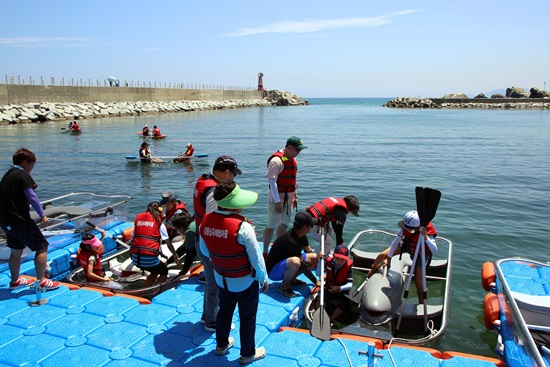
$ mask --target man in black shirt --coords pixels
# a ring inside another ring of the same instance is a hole
[[[276,239],[268,255],[266,266],[269,279],[276,281],[282,280],[282,284],[278,289],[281,294],[291,298],[296,296],[290,285],[303,285],[306,283],[301,280],[295,278],[303,273],[316,285],[320,284],[311,271],[317,266],[318,260],[318,254],[314,253],[309,245],[307,235],[311,229],[318,222],[307,212],[301,212],[296,214],[292,229]]]

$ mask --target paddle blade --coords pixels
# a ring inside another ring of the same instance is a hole
[[[312,325],[310,333],[313,336],[321,340],[326,341],[330,340],[330,321],[329,317],[324,308],[319,308],[313,313]]]
[[[435,216],[437,209],[441,196],[441,192],[437,190],[429,188],[416,187],[415,191],[416,195],[417,207],[417,211],[419,215],[421,226],[425,227]]]

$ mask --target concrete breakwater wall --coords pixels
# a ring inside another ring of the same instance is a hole
[[[75,103],[35,102],[5,105],[0,105],[0,124],[8,124],[53,121],[110,117],[180,112],[237,108],[260,107],[287,105],[304,105],[305,101],[300,97],[287,92],[273,91],[265,91],[266,97],[254,99],[206,100],[143,101],[133,102],[129,101],[117,102],[91,102]],[[102,88],[106,89],[119,89],[117,88]]]
[[[444,109],[550,109],[550,99],[546,98],[493,98],[489,99],[481,98],[427,98],[399,97],[385,103],[383,107],[398,108],[421,108]]]

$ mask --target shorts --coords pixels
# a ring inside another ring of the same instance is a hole
[[[140,269],[148,271],[153,274],[162,275],[168,275],[168,267],[162,262],[158,258],[158,256],[140,255],[139,260],[137,254],[132,254],[132,258],[133,264],[139,267]]]
[[[284,276],[284,272],[285,272],[287,268],[286,263],[287,259],[284,259],[277,263],[272,269],[268,275],[269,279],[275,281],[283,280]],[[302,256],[303,260],[306,261],[306,256],[305,252]]]
[[[293,210],[292,206],[294,195],[294,193],[288,193],[286,205],[283,201],[283,209],[282,213],[277,213],[275,210],[275,203],[270,200],[268,202],[268,217],[267,228],[276,229],[279,225],[283,224],[288,227],[290,223]]]
[[[422,268],[422,258],[420,252],[417,256],[416,262],[415,262],[414,266],[415,270],[417,268]],[[427,256],[426,256],[425,260],[426,268],[430,265],[432,257],[431,254]],[[411,261],[412,261],[414,257],[414,253],[410,254]]]
[[[2,229],[5,231],[7,239],[7,246],[12,249],[22,250],[26,247],[33,251],[37,251],[47,249],[49,243],[35,223],[31,220],[3,226],[2,224]]]

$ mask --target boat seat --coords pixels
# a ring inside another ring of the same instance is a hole
[[[403,313],[403,317],[414,318],[414,317],[423,318],[424,316],[424,309],[422,304],[414,303],[406,303]],[[427,304],[427,314],[430,318],[443,313],[443,305],[433,305]]]
[[[533,312],[547,315],[550,321],[550,296],[541,296],[529,295],[510,291],[520,309]]]
[[[93,211],[87,207],[77,206],[62,206],[58,207],[52,206],[48,206],[44,211],[46,216],[49,218],[56,218],[62,216],[66,216],[70,219],[76,217],[85,215]],[[32,219],[36,221],[36,220],[40,219],[36,212],[32,212],[31,215]]]
[[[365,259],[369,259],[373,261],[375,260],[379,253],[377,252],[370,252],[356,249],[352,249],[351,251],[354,259],[356,258]]]

